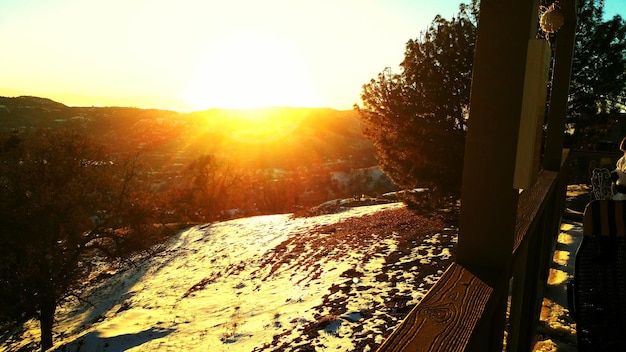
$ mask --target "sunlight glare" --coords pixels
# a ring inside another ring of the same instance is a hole
[[[209,45],[197,63],[188,89],[183,98],[187,101],[192,109],[197,110],[212,108],[245,109],[272,106],[312,107],[321,106],[305,60],[299,56],[293,46],[272,35],[246,31],[242,31],[225,37]]]
[[[300,110],[294,111],[288,108],[272,107],[264,108],[238,109],[231,109],[212,113],[210,116],[216,119],[213,121],[206,121],[207,126],[212,124],[216,121],[222,121],[224,126],[218,129],[225,131],[227,136],[241,143],[252,144],[265,144],[274,142],[278,142],[290,136],[294,130],[298,128],[303,118],[304,112]]]
[[[567,272],[558,269],[550,268],[549,271],[549,275],[547,284],[551,286],[555,286],[563,284],[569,277]]]

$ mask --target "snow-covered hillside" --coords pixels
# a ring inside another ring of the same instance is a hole
[[[374,350],[435,282],[451,261],[456,240],[456,229],[447,227],[441,219],[428,219],[415,216],[398,203],[355,208],[339,213],[298,219],[288,214],[254,217],[194,227],[173,237],[165,249],[129,268],[103,271],[84,294],[89,302],[71,301],[58,308],[55,329],[55,350],[66,351],[363,351]],[[0,349],[17,350],[21,347],[34,348],[39,340],[38,322],[30,320],[22,330],[3,342]]]

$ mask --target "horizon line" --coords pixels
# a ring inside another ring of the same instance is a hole
[[[345,108],[345,109],[329,106],[302,106],[280,105],[267,105],[252,107],[227,107],[217,106],[195,109],[190,107],[162,106],[158,106],[143,104],[118,104],[114,103],[110,104],[103,103],[95,104],[88,104],[66,103],[61,99],[53,97],[60,94],[44,95],[40,95],[24,93],[20,93],[15,95],[0,95],[3,98],[31,98],[46,99],[63,105],[72,108],[126,108],[148,110],[158,110],[173,111],[181,113],[185,113],[204,112],[212,110],[245,111],[271,109],[328,109],[338,111],[350,111],[354,108]],[[148,99],[153,100],[159,100],[159,97],[150,97],[146,96],[144,97],[102,98],[105,100],[130,100],[139,99],[144,100]],[[166,100],[180,100],[182,103],[182,99],[172,98],[163,98]],[[79,96],[83,98],[93,98],[95,97]]]

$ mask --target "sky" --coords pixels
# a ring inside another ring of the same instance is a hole
[[[27,0],[13,1],[1,0],[0,6],[0,96],[32,95],[50,98],[72,106],[126,106],[188,110],[199,110],[213,107],[240,108],[268,106],[328,107],[349,110],[360,98],[361,87],[386,67],[397,68],[403,58],[406,41],[419,36],[437,14],[449,19],[457,12],[461,0],[418,1],[408,0],[271,0],[265,1],[243,0],[218,1],[182,0]],[[606,0],[606,13],[625,13],[626,0]]]

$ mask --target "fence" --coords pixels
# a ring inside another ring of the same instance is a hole
[[[547,278],[552,250],[559,230],[561,217],[565,208],[569,155],[566,151],[559,171],[541,171],[533,188],[523,191],[519,198],[513,252],[511,258],[509,276],[485,278],[484,272],[480,276],[457,263],[452,264],[419,304],[414,308],[378,350],[382,352],[395,351],[501,351],[503,340],[508,351],[531,351],[535,330],[539,317],[544,288]],[[505,336],[493,332],[502,331],[504,326]],[[499,213],[494,209],[494,217]]]

